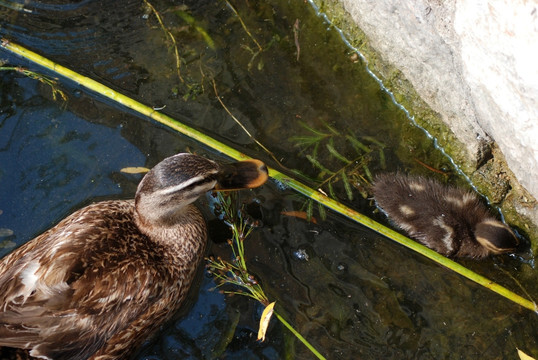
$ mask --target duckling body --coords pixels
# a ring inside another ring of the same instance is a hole
[[[446,256],[480,258],[493,254],[512,252],[518,245],[518,240],[509,227],[498,221],[489,214],[487,209],[473,193],[444,185],[433,180],[417,176],[408,176],[400,174],[382,174],[377,177],[373,187],[374,197],[378,205],[387,215],[395,225],[426,246]]]
[[[46,232],[22,246],[0,261],[0,346],[26,349],[30,356],[49,359],[115,359],[126,358],[141,345],[144,340],[176,312],[185,298],[205,249],[207,236],[204,218],[192,202],[218,183],[219,178],[235,179],[234,186],[249,187],[260,185],[267,177],[267,169],[260,162],[248,165],[257,169],[243,179],[241,169],[232,175],[224,174],[221,167],[212,161],[190,154],[179,154],[162,161],[144,177],[138,188],[135,200],[119,200],[96,203],[77,211]]]

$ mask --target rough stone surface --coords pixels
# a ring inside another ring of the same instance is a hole
[[[432,108],[440,114],[461,142],[466,145],[469,156],[479,164],[484,142],[495,141],[505,156],[508,164],[521,183],[534,197],[538,199],[538,183],[535,179],[538,166],[538,68],[535,64],[538,53],[538,1],[499,0],[494,2],[470,0],[419,0],[402,2],[394,0],[340,0],[342,4],[384,59],[396,66],[413,85],[418,93]]]
[[[460,55],[463,65],[464,79],[472,90],[472,99],[481,127],[494,138],[515,175],[533,196],[538,199],[538,182],[536,178],[538,167],[538,69],[537,63],[538,47],[538,1],[498,1],[490,2],[469,0],[457,2],[454,28],[460,39]]]
[[[524,230],[529,236],[538,252],[538,130],[538,68],[536,64],[538,52],[538,0],[498,0],[494,2],[483,0],[414,0],[402,2],[395,0],[311,0],[324,9],[344,31],[356,39],[354,44],[363,52],[373,68],[383,80],[389,80],[389,89],[395,92],[396,99],[404,99],[412,112],[419,107],[418,113],[423,112],[424,102],[438,114],[456,137],[443,132],[433,132],[440,142],[470,176],[474,183],[502,208],[510,224]],[[428,128],[430,114],[425,110],[423,126],[430,130],[437,128],[435,119]]]

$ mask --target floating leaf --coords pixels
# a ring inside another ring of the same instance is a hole
[[[0,237],[5,237],[10,236],[14,234],[13,230],[6,228],[0,228]]]
[[[309,218],[307,212],[303,211],[282,211],[281,214],[287,216],[294,217],[306,220],[311,222],[315,224],[317,224],[317,222],[316,218],[311,216]]]
[[[265,308],[262,314],[260,321],[260,323],[257,340],[262,342],[266,339],[265,338],[266,331],[273,313],[273,309],[275,304],[275,302],[273,302],[268,305]]]
[[[528,355],[519,349],[517,349],[518,354],[521,360],[535,360],[534,358]]]
[[[133,174],[146,173],[150,171],[150,169],[143,167],[124,167],[126,168],[122,168],[120,171],[124,173]]]
[[[14,242],[9,240],[5,240],[1,242],[0,243],[0,249],[7,249],[14,248],[17,244]]]

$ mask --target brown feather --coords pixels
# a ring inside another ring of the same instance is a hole
[[[105,201],[88,206],[70,215],[54,227],[19,248],[0,261],[0,354],[8,354],[6,347],[20,349],[9,353],[10,358],[28,356],[53,359],[127,359],[142,343],[145,339],[176,312],[185,298],[206,245],[206,225],[201,213],[191,203],[217,184],[217,179],[228,179],[230,184],[242,184],[247,187],[260,186],[267,178],[267,169],[263,163],[250,161],[246,167],[222,167],[211,161],[192,154],[177,154],[162,161],[144,177],[138,187],[135,200]],[[231,176],[228,169],[235,169]]]
[[[375,199],[379,207],[384,211],[394,224],[406,232],[412,237],[432,249],[446,256],[482,258],[492,253],[501,253],[514,251],[518,244],[518,240],[514,234],[507,226],[496,220],[491,216],[486,208],[473,193],[444,185],[430,179],[416,176],[408,176],[401,174],[383,174],[377,176],[373,189]]]
[[[116,357],[126,356],[126,349],[136,348],[136,337],[125,338],[124,334],[141,333],[144,337],[159,325],[159,318],[166,318],[179,307],[194,275],[195,266],[184,264],[198,264],[204,250],[206,239],[206,232],[202,216],[194,206],[189,206],[187,220],[172,231],[162,231],[158,239],[166,236],[166,243],[174,246],[166,245],[141,233],[135,223],[134,201],[109,201],[91,205],[72,214],[53,228],[4,258],[0,265],[0,302],[5,308],[0,314],[0,345],[33,349],[32,356],[45,356],[56,359],[87,358],[100,349],[100,353],[106,353],[108,348],[114,348],[118,345],[113,339],[121,340],[121,346],[117,347]],[[36,273],[38,284],[33,294],[24,294],[23,273],[33,261],[40,265]]]

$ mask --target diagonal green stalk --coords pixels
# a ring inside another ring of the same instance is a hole
[[[326,358],[321,354],[311,345],[307,342],[305,338],[292,327],[282,316],[275,311],[273,313],[281,323],[301,341],[318,359],[323,360]]]
[[[516,294],[502,286],[484,277],[406,237],[378,223],[373,220],[309,187],[277,170],[270,168],[269,175],[274,179],[304,195],[345,216],[395,241],[482,286],[538,314],[538,308],[537,304]],[[94,80],[79,74],[19,45],[2,38],[0,47],[59,74],[83,86],[144,115],[232,158],[238,160],[250,159],[247,155],[192,128],[139,102],[128,97]]]

